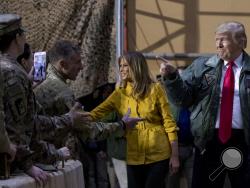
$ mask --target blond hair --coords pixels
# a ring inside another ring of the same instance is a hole
[[[232,22],[226,22],[218,26],[215,32],[216,34],[225,33],[231,33],[232,37],[235,42],[236,43],[243,49],[245,49],[247,46],[247,37],[245,31],[244,25],[240,23],[235,21],[230,21]]]

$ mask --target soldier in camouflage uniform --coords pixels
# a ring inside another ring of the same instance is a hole
[[[70,110],[70,112],[59,117],[49,117],[37,115],[33,91],[32,90],[32,84],[25,71],[22,66],[18,64],[16,60],[19,55],[23,53],[24,45],[26,41],[24,31],[21,26],[21,17],[13,14],[0,14],[0,56],[1,74],[3,77],[3,102],[4,108],[6,129],[11,142],[15,144],[17,149],[16,157],[11,167],[18,167],[34,178],[39,183],[46,183],[48,179],[48,174],[42,170],[34,166],[32,160],[31,161],[32,152],[29,148],[31,136],[34,132],[47,132],[54,131],[55,128],[62,128],[84,122],[89,118],[89,114],[77,112],[76,106]]]
[[[50,165],[56,164],[57,161],[62,160],[66,160],[70,157],[70,153],[68,148],[67,147],[63,147],[58,149],[56,149],[54,145],[48,142],[44,141],[41,137],[41,132],[40,134],[38,133],[39,134],[34,134],[33,133],[30,147],[34,152],[34,153],[32,157],[33,161],[37,164],[34,165],[39,165],[39,167],[43,169],[57,170],[55,167]],[[33,80],[34,71],[33,67],[34,63],[33,58],[33,54],[32,52],[29,44],[25,43],[24,47],[24,51],[21,55],[17,57],[17,61],[25,70],[29,75],[32,80]],[[36,100],[37,104],[37,111],[41,114],[42,109],[38,102]],[[46,133],[46,137],[52,136],[53,131],[52,130],[50,134]],[[33,82],[33,88],[39,84],[38,82]]]
[[[75,80],[79,71],[84,67],[82,67],[80,50],[78,46],[69,41],[57,41],[50,51],[48,52],[50,64],[49,64],[47,72],[47,77],[45,81],[35,88],[34,92],[38,101],[42,106],[45,111],[47,115],[59,115],[63,114],[69,110],[75,102],[75,98],[73,92],[67,84],[67,79],[71,80]],[[66,128],[56,132],[54,136],[49,138],[53,138],[54,139],[49,141],[52,142],[58,147],[62,147],[65,143],[69,147],[73,156],[74,157],[79,159],[79,155],[83,152],[83,147],[80,142],[89,139],[104,139],[117,129],[122,129],[122,122],[110,123],[105,123],[99,122],[97,123],[85,124],[74,128],[71,132]],[[136,121],[135,118],[130,118],[125,120],[127,124],[129,120]]]
[[[3,78],[1,72],[0,70],[0,143],[1,143],[0,148],[0,153],[7,153],[10,157],[10,161],[13,161],[15,157],[16,150],[15,145],[10,142],[7,132],[5,128],[4,115],[3,98]],[[1,71],[1,63],[0,65],[0,69]]]

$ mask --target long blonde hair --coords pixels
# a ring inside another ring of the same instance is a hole
[[[151,83],[153,83],[154,82],[150,74],[149,69],[144,56],[139,52],[128,52],[120,57],[118,60],[119,66],[122,60],[124,60],[128,63],[129,67],[129,73],[133,83],[133,87],[132,96],[136,99],[143,99],[148,93],[150,89]],[[122,85],[125,86],[127,81],[122,81]]]

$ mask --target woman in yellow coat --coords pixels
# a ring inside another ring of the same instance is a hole
[[[118,59],[121,81],[121,86],[114,91],[105,101],[93,110],[90,112],[94,120],[100,119],[110,112],[115,111],[122,117],[129,109],[131,112],[130,117],[138,117],[143,119],[143,121],[138,122],[134,128],[126,130],[127,148],[127,163],[128,185],[129,188],[159,188],[164,187],[164,180],[167,173],[170,169],[170,173],[174,173],[178,170],[179,166],[177,139],[177,127],[170,112],[169,106],[166,94],[160,83],[156,83],[151,79],[148,67],[144,56],[138,52],[129,52]]]

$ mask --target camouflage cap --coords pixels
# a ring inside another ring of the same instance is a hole
[[[23,30],[24,32],[24,30],[21,25],[21,17],[19,15],[13,14],[0,14],[0,36],[2,36],[6,34],[16,30],[19,29]]]

